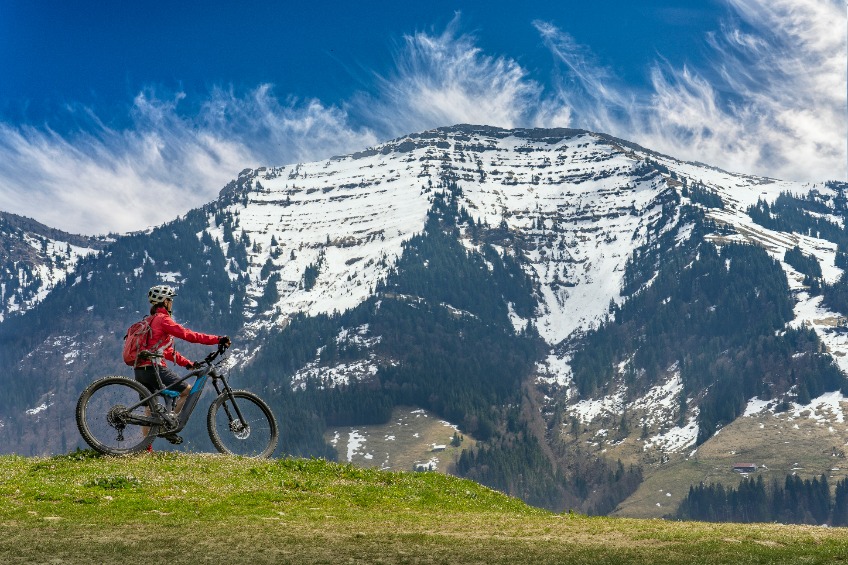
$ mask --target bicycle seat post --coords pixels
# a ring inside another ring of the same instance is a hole
[[[176,395],[168,394],[171,390],[162,392],[165,387],[160,374],[160,367],[156,360],[162,358],[162,355],[156,352],[148,351],[144,352],[148,358],[152,360],[152,366],[157,384],[157,388],[160,392],[159,397],[162,400],[156,404],[161,405],[165,412],[174,412],[176,405]]]

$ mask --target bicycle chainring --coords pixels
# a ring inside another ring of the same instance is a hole
[[[166,425],[166,429],[171,430],[176,429],[179,425],[179,420],[177,415],[173,411],[169,411],[161,414],[164,420]]]

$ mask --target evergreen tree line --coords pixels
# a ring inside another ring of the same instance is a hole
[[[723,201],[719,195],[709,190],[701,183],[695,182],[688,186],[684,177],[684,185],[681,191],[682,196],[689,198],[692,202],[700,204],[708,208],[724,209]]]
[[[784,257],[784,261],[804,275],[804,284],[807,285],[811,294],[816,295],[821,292],[822,284],[822,270],[818,260],[814,257],[803,253],[798,245],[786,251]]]
[[[832,311],[841,313],[843,316],[848,315],[848,279],[843,272],[839,279],[832,284],[823,284],[821,290],[823,297],[823,305]]]
[[[828,524],[834,526],[848,526],[848,479],[842,479],[836,484],[835,495],[832,496],[826,475],[810,479],[802,479],[796,475],[788,475],[783,483],[775,479],[768,485],[760,475],[755,479],[750,477],[743,479],[737,488],[725,487],[720,483],[703,484],[690,487],[688,495],[681,503],[676,513],[673,517],[677,519],[716,522],[775,522],[789,524]]]
[[[838,250],[843,253],[848,252],[848,231],[834,222],[820,216],[824,214],[830,214],[834,212],[818,192],[814,191],[804,196],[796,196],[786,192],[782,192],[772,205],[761,199],[747,210],[748,214],[756,223],[773,230],[798,233],[827,240],[837,244]]]
[[[667,250],[676,247],[677,230],[669,229],[671,225],[677,221],[677,212],[680,211],[681,219],[680,226],[691,221],[699,231],[704,225],[703,215],[700,211],[690,206],[679,207],[680,198],[677,192],[673,190],[668,190],[658,197],[662,210],[660,217],[648,225],[645,243],[634,251],[633,255],[626,260],[621,292],[623,296],[629,296],[637,292],[649,282],[665,260],[664,256]],[[694,241],[694,236],[687,241]]]
[[[771,206],[761,199],[747,211],[755,222],[771,229],[786,231],[792,231],[827,240],[837,244],[835,265],[844,269],[848,268],[848,230],[815,214],[845,213],[844,195],[841,190],[834,202],[835,211],[829,207],[818,192],[813,191],[808,195],[801,197],[782,192]],[[805,282],[813,293],[824,293],[824,305],[841,312],[848,312],[848,282],[843,277],[832,285],[823,284],[821,280],[821,268],[811,265],[815,258],[810,257],[804,258],[799,249],[787,253],[786,261],[805,275]]]
[[[772,229],[793,231],[825,239],[837,244],[835,266],[848,270],[848,229],[819,216],[827,214],[840,214],[848,220],[848,207],[845,192],[847,184],[831,182],[826,185],[837,192],[830,205],[831,198],[813,190],[807,195],[798,197],[789,193],[781,193],[773,205],[761,200],[748,210],[749,215],[759,224]],[[848,278],[844,272],[836,282],[829,284],[823,282],[821,267],[815,257],[807,256],[797,246],[786,252],[785,261],[805,275],[804,284],[808,286],[811,293],[823,295],[823,305],[829,309],[843,314],[848,314]]]
[[[458,475],[520,498],[530,504],[558,511],[577,509],[589,515],[605,515],[613,511],[620,502],[632,494],[642,482],[642,468],[632,465],[626,470],[620,460],[615,465],[604,459],[580,455],[580,461],[572,460],[566,465],[556,466],[545,453],[537,437],[529,432],[525,424],[509,426],[512,430],[487,443],[482,443],[474,449],[464,449],[454,471]]]
[[[521,433],[508,439],[504,438],[482,445],[476,449],[463,449],[454,472],[460,476],[520,498],[531,505],[550,508],[554,504],[558,505],[568,498],[567,481],[561,472],[554,469],[552,463],[544,453],[537,438],[531,434]]]

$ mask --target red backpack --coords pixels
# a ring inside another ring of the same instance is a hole
[[[130,326],[124,338],[124,345],[122,354],[124,362],[128,365],[135,367],[139,360],[139,353],[145,351],[158,348],[161,344],[161,341],[151,347],[150,342],[152,338],[152,329],[151,325],[154,315],[146,317]]]

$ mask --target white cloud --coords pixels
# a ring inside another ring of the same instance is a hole
[[[572,127],[585,127],[617,135],[678,157],[710,163],[731,170],[796,180],[846,179],[846,136],[848,132],[846,113],[846,45],[844,3],[829,0],[725,0],[738,17],[707,37],[711,64],[704,69],[676,68],[661,60],[651,70],[652,92],[633,92],[618,83],[604,70],[588,61],[585,51],[567,35],[544,22],[536,25],[550,49],[566,67],[571,81],[560,84],[560,100],[572,109]]]
[[[33,217],[54,227],[82,233],[125,232],[161,223],[214,198],[219,190],[243,168],[315,160],[355,151],[396,136],[455,123],[489,124],[504,127],[577,127],[610,133],[682,158],[710,163],[727,169],[798,180],[846,178],[846,46],[844,5],[833,0],[724,0],[736,17],[705,39],[713,61],[703,68],[676,67],[661,59],[650,70],[650,87],[636,91],[595,60],[590,50],[547,22],[533,22],[543,42],[562,68],[554,71],[555,87],[544,86],[514,59],[483,53],[472,36],[459,33],[458,16],[442,34],[417,33],[405,37],[397,52],[394,71],[376,78],[374,88],[333,106],[316,100],[278,99],[270,85],[261,85],[244,95],[225,88],[214,89],[195,112],[187,112],[183,93],[162,98],[153,91],[141,92],[133,102],[130,127],[117,129],[104,125],[92,111],[73,109],[84,116],[85,126],[76,133],[61,135],[46,127],[0,125],[0,209]]]
[[[507,128],[522,127],[565,127],[569,120],[569,110],[555,100],[546,100],[543,86],[528,77],[527,71],[511,58],[487,56],[476,45],[473,36],[458,34],[458,16],[441,35],[433,36],[422,33],[406,36],[396,59],[396,68],[390,76],[378,78],[376,94],[357,98],[354,108],[363,120],[381,130],[397,135],[458,123],[483,124]]]
[[[120,131],[108,128],[89,114],[89,129],[64,137],[47,128],[0,126],[0,206],[2,210],[30,216],[53,227],[81,233],[128,232],[161,223],[214,198],[220,189],[246,167],[311,160],[375,143],[375,138],[367,129],[355,130],[348,126],[345,112],[311,100],[282,106],[265,84],[241,98],[231,91],[215,90],[195,116],[182,118],[177,110],[183,94],[164,101],[149,92],[137,95],[132,108],[132,127]]]

